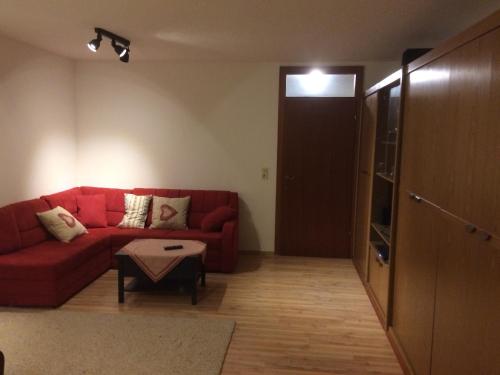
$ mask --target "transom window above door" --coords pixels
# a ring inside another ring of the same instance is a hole
[[[286,97],[355,97],[356,74],[326,74],[317,68],[306,74],[286,74]]]

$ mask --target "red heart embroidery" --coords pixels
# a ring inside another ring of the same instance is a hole
[[[76,222],[74,218],[73,217],[63,213],[59,213],[58,216],[59,218],[65,222],[68,227],[73,228],[76,226]]]
[[[178,213],[174,208],[167,204],[163,204],[160,208],[161,208],[161,212],[160,219],[162,221],[167,221],[173,217]]]

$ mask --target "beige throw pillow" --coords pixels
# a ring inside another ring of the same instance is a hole
[[[37,215],[41,222],[47,230],[59,240],[62,242],[68,243],[76,237],[86,233],[88,233],[86,228],[73,216],[68,211],[61,207],[58,206],[51,210],[39,213]]]
[[[132,194],[125,194],[125,214],[122,220],[118,225],[118,227],[123,228],[144,228],[147,217],[148,212],[150,203],[152,195],[140,196]]]
[[[149,227],[153,229],[167,229],[182,230],[187,229],[187,223],[186,225],[189,204],[190,202],[190,197],[178,198],[170,198],[154,196],[153,201],[152,223]]]

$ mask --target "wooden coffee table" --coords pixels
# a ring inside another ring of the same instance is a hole
[[[205,288],[206,280],[204,261],[204,255],[206,251],[206,244],[199,241],[181,240],[168,240],[149,239],[145,240],[135,240],[115,254],[118,264],[118,297],[119,303],[124,303],[125,297],[125,291],[130,292],[150,291],[171,289],[173,285],[186,287],[191,292],[192,304],[197,305],[197,283],[201,279],[201,286]],[[184,253],[190,254],[197,253],[193,255],[187,255],[164,276],[158,282],[153,282],[149,276],[138,265],[134,259],[130,256],[129,245],[144,248],[160,257],[164,254],[166,256],[170,256],[175,253],[181,255]],[[183,245],[183,250],[163,250],[163,246],[169,246],[171,245]],[[135,277],[132,281],[125,286],[125,277]]]

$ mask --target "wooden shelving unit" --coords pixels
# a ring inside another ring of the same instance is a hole
[[[402,76],[402,71],[398,71],[367,92],[367,96],[375,96],[377,105],[374,136],[372,141],[373,151],[371,170],[371,187],[369,201],[369,221],[367,255],[366,265],[367,267],[366,288],[380,319],[386,328],[390,320],[391,287],[393,256],[395,250],[394,237],[394,217],[396,216],[398,159],[400,136],[401,88]]]

